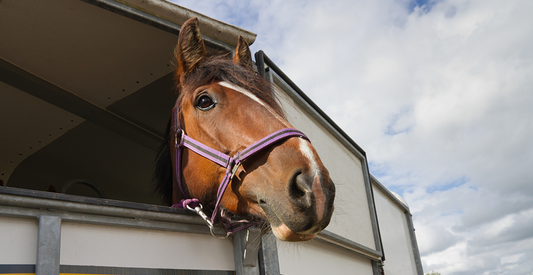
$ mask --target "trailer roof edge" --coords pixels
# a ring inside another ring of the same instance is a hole
[[[150,14],[170,22],[177,24],[181,26],[185,21],[193,17],[197,17],[200,23],[202,33],[216,40],[235,46],[238,40],[238,36],[241,35],[250,45],[255,41],[257,34],[249,31],[223,22],[186,8],[165,0],[90,0],[93,2],[118,2],[136,9]]]

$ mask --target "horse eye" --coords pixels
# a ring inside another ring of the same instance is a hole
[[[214,107],[215,105],[214,101],[207,95],[203,95],[198,98],[196,106],[201,110],[205,111],[210,109]]]

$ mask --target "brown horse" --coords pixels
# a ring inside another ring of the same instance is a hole
[[[275,97],[273,88],[270,83],[254,72],[250,51],[247,42],[240,36],[233,61],[225,55],[208,56],[199,30],[197,18],[192,18],[182,26],[175,52],[178,67],[176,73],[176,87],[179,95],[175,110],[182,131],[189,137],[217,151],[229,156],[236,156],[244,149],[276,131],[292,127],[286,119]],[[235,177],[229,178],[229,185],[220,197],[220,207],[234,214],[258,222],[264,228],[271,228],[277,238],[288,241],[310,240],[329,224],[333,211],[335,188],[328,171],[322,163],[316,151],[305,137],[293,136],[275,142],[234,167]],[[178,157],[174,146],[181,140],[178,131],[172,127],[166,142],[159,153],[155,174],[156,189],[166,202],[175,204],[186,198],[197,198],[204,206],[205,212],[216,211],[217,189],[226,176],[226,168],[186,148]],[[182,161],[177,168],[176,161],[180,156]]]

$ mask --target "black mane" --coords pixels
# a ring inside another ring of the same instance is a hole
[[[157,155],[155,163],[155,167],[153,177],[153,190],[155,194],[159,197],[164,205],[170,206],[172,203],[172,190],[173,180],[170,141],[171,134],[170,133],[170,121],[169,121],[165,135],[165,139],[163,143],[160,147]]]

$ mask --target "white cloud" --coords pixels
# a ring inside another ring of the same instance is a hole
[[[412,211],[425,271],[437,270],[444,274],[532,274],[533,260],[527,260],[533,253],[533,109],[533,12],[533,0],[453,0],[429,1],[430,5],[409,10],[409,1],[378,0],[374,1],[177,1],[181,5],[257,33],[257,40],[251,48],[255,51],[262,49],[327,113],[367,152],[372,172],[387,186],[399,192],[408,202]]]

